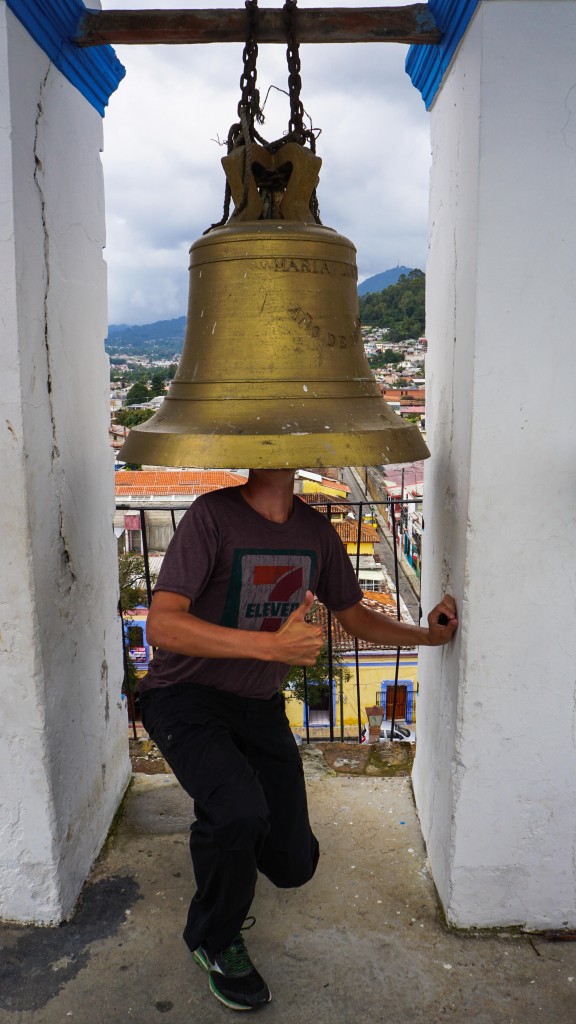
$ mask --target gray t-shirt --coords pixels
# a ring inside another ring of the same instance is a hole
[[[240,487],[231,487],[209,493],[198,498],[184,516],[168,548],[155,589],[181,594],[190,599],[190,613],[208,622],[246,630],[277,631],[310,590],[332,611],[345,610],[363,598],[349,558],[337,533],[326,518],[295,496],[292,514],[286,523],[279,524],[262,517],[243,498]],[[185,656],[158,649],[150,665],[149,672],[139,685],[140,691],[179,683],[194,682],[248,697],[268,698],[281,688],[288,671],[286,664],[252,659],[222,659]]]

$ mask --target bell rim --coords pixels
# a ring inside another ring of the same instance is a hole
[[[134,427],[119,453],[119,460],[131,463],[180,467],[188,466],[210,468],[299,468],[303,466],[319,466],[394,465],[430,458],[430,452],[420,431],[414,424],[404,426],[388,425],[378,430],[364,431],[319,433],[315,432],[298,432],[284,435],[272,434],[247,434],[232,435],[223,433],[185,434],[143,431]]]

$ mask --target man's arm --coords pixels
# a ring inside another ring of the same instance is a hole
[[[458,623],[454,599],[449,595],[445,595],[442,600],[428,615],[428,628],[400,622],[390,616],[370,609],[360,602],[345,610],[333,613],[345,630],[353,636],[366,641],[387,646],[436,646],[448,643],[456,630]]]
[[[304,601],[288,618],[278,632],[258,632],[225,627],[205,621],[189,613],[190,599],[172,592],[159,590],[154,594],[147,620],[147,640],[152,646],[183,655],[208,658],[256,659],[266,661],[277,661],[292,665],[314,665],[322,644],[322,627],[305,622],[305,617],[315,598],[308,590]]]

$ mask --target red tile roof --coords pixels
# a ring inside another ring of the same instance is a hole
[[[138,471],[118,470],[115,475],[115,488],[117,496],[166,496],[174,494],[197,495],[228,486],[237,486],[245,483],[246,478],[235,473],[216,470],[178,470]]]
[[[338,533],[342,541],[346,544],[357,543],[358,535],[358,522],[350,520],[332,522],[332,524]],[[377,543],[379,539],[378,531],[371,525],[363,523],[360,529],[360,539],[361,543]]]
[[[366,606],[373,609],[382,614],[397,618],[395,597],[387,593],[370,592],[364,592],[362,603]],[[338,653],[354,650],[354,638],[346,632],[336,618],[332,615],[332,639],[333,649]],[[358,651],[364,651],[388,649],[389,645],[371,643],[363,640],[358,640]],[[328,621],[326,608],[322,605],[318,605],[318,622],[322,625],[325,637],[327,634]],[[395,645],[389,649],[396,649]]]
[[[328,506],[326,502],[328,497],[323,493],[315,492],[313,493],[302,493],[297,496],[306,503],[313,506],[324,515],[326,515]],[[346,505],[336,504],[332,501],[329,502],[331,513],[339,515],[346,515],[350,510],[350,506]]]

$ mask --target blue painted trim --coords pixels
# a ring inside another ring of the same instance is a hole
[[[407,690],[406,716],[405,720],[407,724],[413,724],[414,720],[414,682],[409,680]]]
[[[88,48],[78,47],[74,42],[80,21],[87,10],[82,0],[6,0],[7,6],[53,63],[67,79],[102,116],[110,96],[126,74],[125,69],[118,59],[112,47],[108,45]]]
[[[429,109],[441,84],[444,75],[479,3],[479,0],[429,0],[428,7],[443,35],[439,45],[414,45],[410,47],[404,67],[413,84],[421,93],[427,109]]]
[[[405,720],[407,724],[413,724],[414,720],[414,706],[415,688],[414,681],[410,679],[398,678],[398,686],[406,686],[407,690],[406,699],[406,716]],[[387,688],[394,689],[394,680],[389,680],[385,679],[381,681],[380,705],[386,709],[387,703]]]

